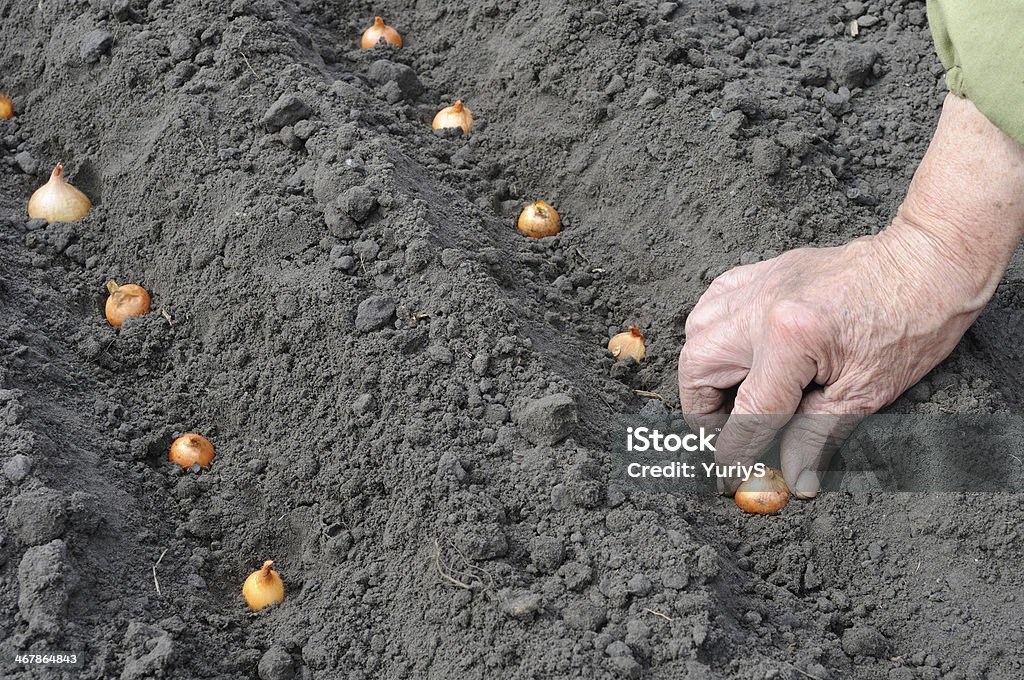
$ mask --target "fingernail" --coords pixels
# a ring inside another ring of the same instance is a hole
[[[812,470],[808,469],[802,472],[797,480],[793,491],[799,497],[807,499],[814,498],[817,494],[820,488],[820,481],[817,475]]]

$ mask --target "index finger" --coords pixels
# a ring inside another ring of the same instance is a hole
[[[733,410],[717,440],[715,458],[720,467],[718,471],[721,491],[732,494],[743,479],[743,469],[747,469],[757,461],[776,435],[790,420],[800,404],[804,387],[812,381],[817,371],[815,363],[808,357],[785,349],[782,353],[766,353],[757,357],[748,375],[739,388]],[[745,466],[741,468],[729,469],[729,466]]]
[[[680,408],[690,428],[711,427],[714,421],[724,422],[726,399],[726,390],[740,383],[746,375],[748,370],[739,349],[728,344],[723,344],[708,334],[686,342],[680,353],[678,373]]]

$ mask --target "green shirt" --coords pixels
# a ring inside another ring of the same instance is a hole
[[[937,52],[946,72],[947,87],[955,95],[967,98],[994,124],[1018,142],[1024,145],[1024,0],[927,0],[927,13]]]

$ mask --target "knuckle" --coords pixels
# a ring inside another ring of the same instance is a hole
[[[892,402],[897,395],[890,394],[890,390],[880,386],[879,382],[870,379],[857,386],[850,386],[836,389],[838,384],[833,386],[833,400],[840,403],[842,413],[850,415],[862,415],[874,413]]]
[[[811,307],[805,303],[790,301],[780,301],[773,305],[767,315],[766,319],[770,336],[789,341],[804,339],[818,335],[819,317]]]
[[[684,327],[684,332],[687,338],[692,338],[705,330],[710,324],[712,318],[714,318],[717,308],[714,304],[706,302],[703,298],[687,316]]]
[[[720,294],[738,287],[746,279],[748,272],[748,266],[738,266],[726,271],[715,278],[709,286],[708,293],[713,295]]]
[[[882,393],[874,390],[870,390],[865,392],[852,395],[846,400],[847,407],[845,410],[850,413],[868,414],[873,413],[884,407],[893,400]]]
[[[680,385],[687,388],[695,388],[700,386],[696,384],[697,368],[698,362],[694,354],[694,349],[695,343],[691,342],[687,342],[683,346],[680,351],[678,371]]]
[[[730,277],[728,277],[729,272],[726,272],[713,280],[706,290],[705,295],[711,297],[721,294],[730,289],[729,283]]]
[[[715,359],[717,351],[711,343],[699,339],[686,342],[680,352],[680,371],[693,376],[703,375],[709,366],[716,363]]]

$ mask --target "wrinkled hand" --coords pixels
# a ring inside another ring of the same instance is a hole
[[[751,465],[784,426],[781,454],[783,476],[797,497],[814,497],[831,456],[864,416],[890,403],[950,353],[994,291],[1024,231],[1024,147],[1000,131],[969,100],[948,95],[928,152],[920,163],[900,211],[887,230],[840,247],[793,250],[771,260],[730,270],[715,280],[687,318],[685,343],[679,359],[680,406],[691,427],[725,425],[715,444],[717,463]],[[723,486],[731,493],[740,480],[733,479]],[[728,404],[729,391],[738,385],[734,403]]]
[[[783,474],[796,496],[814,497],[829,458],[862,417],[892,402],[950,353],[985,303],[956,263],[928,244],[926,236],[905,224],[895,224],[888,232],[854,241],[842,247],[793,250],[771,260],[730,270],[714,281],[686,320],[686,342],[680,354],[679,373],[681,406],[693,426],[714,426],[727,407],[727,389],[739,384],[731,414],[716,444],[718,462],[752,464],[788,422],[781,444]],[[733,492],[736,480],[724,490]]]

